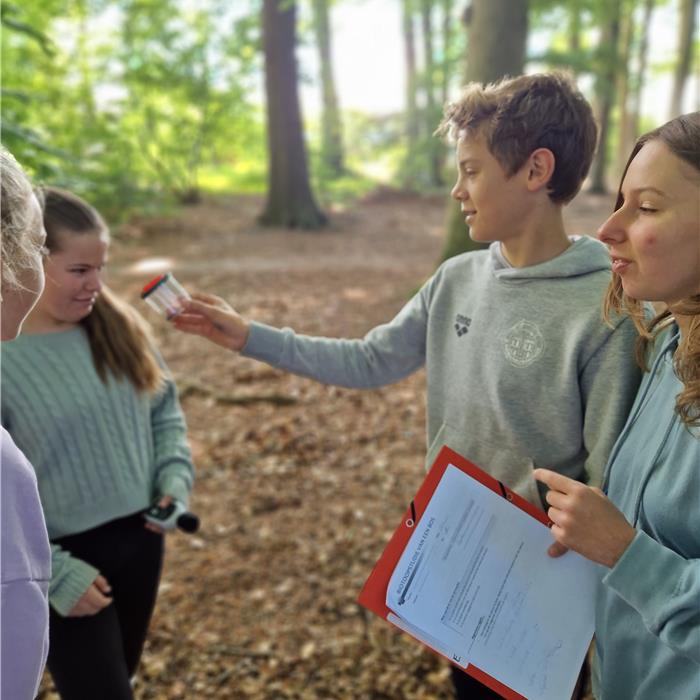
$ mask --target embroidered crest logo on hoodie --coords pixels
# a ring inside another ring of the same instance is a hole
[[[542,354],[544,347],[544,338],[538,327],[532,322],[521,320],[506,333],[504,340],[504,352],[506,357],[511,364],[516,367],[526,367],[536,361]]]

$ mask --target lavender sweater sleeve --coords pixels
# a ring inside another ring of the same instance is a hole
[[[51,574],[49,542],[33,469],[5,429],[1,428],[0,488],[1,496],[1,565],[0,569],[1,643],[0,697],[15,700],[29,700],[36,696],[48,653],[48,587]]]

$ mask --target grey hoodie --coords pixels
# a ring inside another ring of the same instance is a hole
[[[599,485],[606,459],[627,415],[641,377],[632,357],[636,331],[629,320],[618,321],[613,330],[602,319],[602,299],[610,278],[610,259],[604,246],[591,238],[579,237],[562,254],[544,263],[515,269],[502,256],[499,243],[493,243],[488,250],[463,254],[445,262],[391,322],[374,328],[361,340],[315,338],[253,322],[243,354],[283,369],[327,383],[359,388],[375,387],[395,382],[425,365],[427,370],[428,447],[426,466],[430,465],[443,444],[453,448],[533,503],[542,505],[532,471],[535,466],[547,467],[571,477]]]

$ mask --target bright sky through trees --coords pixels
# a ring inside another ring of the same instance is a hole
[[[117,211],[149,200],[149,191],[185,200],[201,191],[259,191],[264,189],[267,127],[260,0],[151,0],[144,2],[57,3],[49,7],[44,0],[27,0],[13,7],[17,20],[37,29],[56,50],[50,54],[35,40],[8,24],[3,29],[4,88],[3,123],[4,139],[34,176],[70,185],[99,203],[115,203]],[[334,87],[325,75],[326,109],[322,112],[322,76],[317,52],[326,45],[310,0],[297,0],[296,41],[304,130],[312,174],[325,196],[334,188],[349,192],[369,185],[371,178],[416,187],[416,179],[437,183],[434,153],[441,146],[429,136],[439,118],[445,66],[451,81],[447,95],[456,98],[465,69],[464,56],[470,52],[460,16],[468,0],[433,3],[433,31],[429,41],[423,41],[421,13],[414,7],[416,80],[415,107],[406,111],[407,101],[403,6],[401,0],[328,0]],[[620,100],[626,95],[627,112],[616,102],[612,111],[610,152],[618,162],[628,136],[620,123],[642,132],[666,120],[673,105],[671,84],[680,65],[685,86],[683,112],[700,108],[700,80],[697,59],[688,76],[679,58],[680,0],[655,0],[642,91],[636,91],[643,21],[648,1],[625,2],[626,11],[632,12],[633,42],[621,43],[614,88]],[[535,72],[572,60],[569,33],[572,6],[564,0],[532,0],[529,21],[527,72]],[[595,83],[605,65],[593,21],[606,21],[600,0],[581,15],[579,86],[593,100]],[[349,180],[333,181],[327,171],[328,115],[338,112],[329,95],[338,95]],[[439,84],[439,95],[430,94],[424,73],[426,46],[432,46],[433,86]],[[452,9],[448,64],[444,63],[443,9],[448,4]]]
[[[341,109],[351,109],[373,114],[384,114],[398,112],[404,108],[405,76],[401,31],[400,3],[396,0],[355,0],[334,4],[331,14],[334,68]],[[664,121],[667,117],[671,86],[670,74],[659,76],[654,66],[669,66],[674,59],[677,49],[677,7],[673,5],[657,7],[652,19],[648,79],[642,98],[642,113],[656,123]],[[315,79],[312,85],[307,80],[302,89],[304,113],[310,116],[316,114],[321,106]],[[317,76],[317,60],[315,47],[308,45],[300,48],[298,54],[303,74],[311,78]],[[686,111],[700,108],[700,77],[691,82],[686,93]],[[543,49],[551,38],[546,32],[532,30],[529,39],[530,51]]]
[[[400,3],[396,0],[351,0],[334,4],[330,15],[332,26],[332,46],[335,75],[341,109],[349,109],[371,114],[388,114],[403,111],[405,92],[405,72],[401,30]],[[677,49],[677,6],[670,4],[656,8],[652,21],[648,78],[642,97],[642,114],[658,123],[666,119],[671,87],[671,76],[667,70],[661,76],[654,66],[668,66],[674,61]],[[317,51],[308,39],[297,51],[301,69],[303,110],[305,115],[315,117],[320,109]],[[92,20],[96,33],[112,31],[119,20],[119,9],[107,6],[101,16]],[[700,73],[686,91],[686,112],[700,108]],[[547,31],[532,29],[529,38],[529,51],[538,51],[546,47],[551,38]],[[109,84],[98,87],[98,101],[120,94]],[[74,39],[70,32],[59,31],[56,40],[65,45],[70,45]],[[229,14],[228,21],[245,14],[245,3]],[[303,22],[309,22],[308,7],[300,3],[300,16]],[[262,79],[259,86],[259,100],[263,100]],[[587,84],[583,80],[582,89],[587,90]]]

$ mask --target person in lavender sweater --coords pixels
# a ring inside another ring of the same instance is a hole
[[[1,443],[0,466],[0,553],[0,697],[9,700],[29,700],[36,696],[48,653],[48,590],[51,573],[51,557],[47,531],[33,468],[3,427],[0,432]],[[41,208],[28,179],[17,162],[8,151],[0,146],[1,190],[1,251],[2,255],[1,336],[2,341],[14,339],[19,333],[23,321],[35,304],[44,286],[42,259],[45,237]]]

